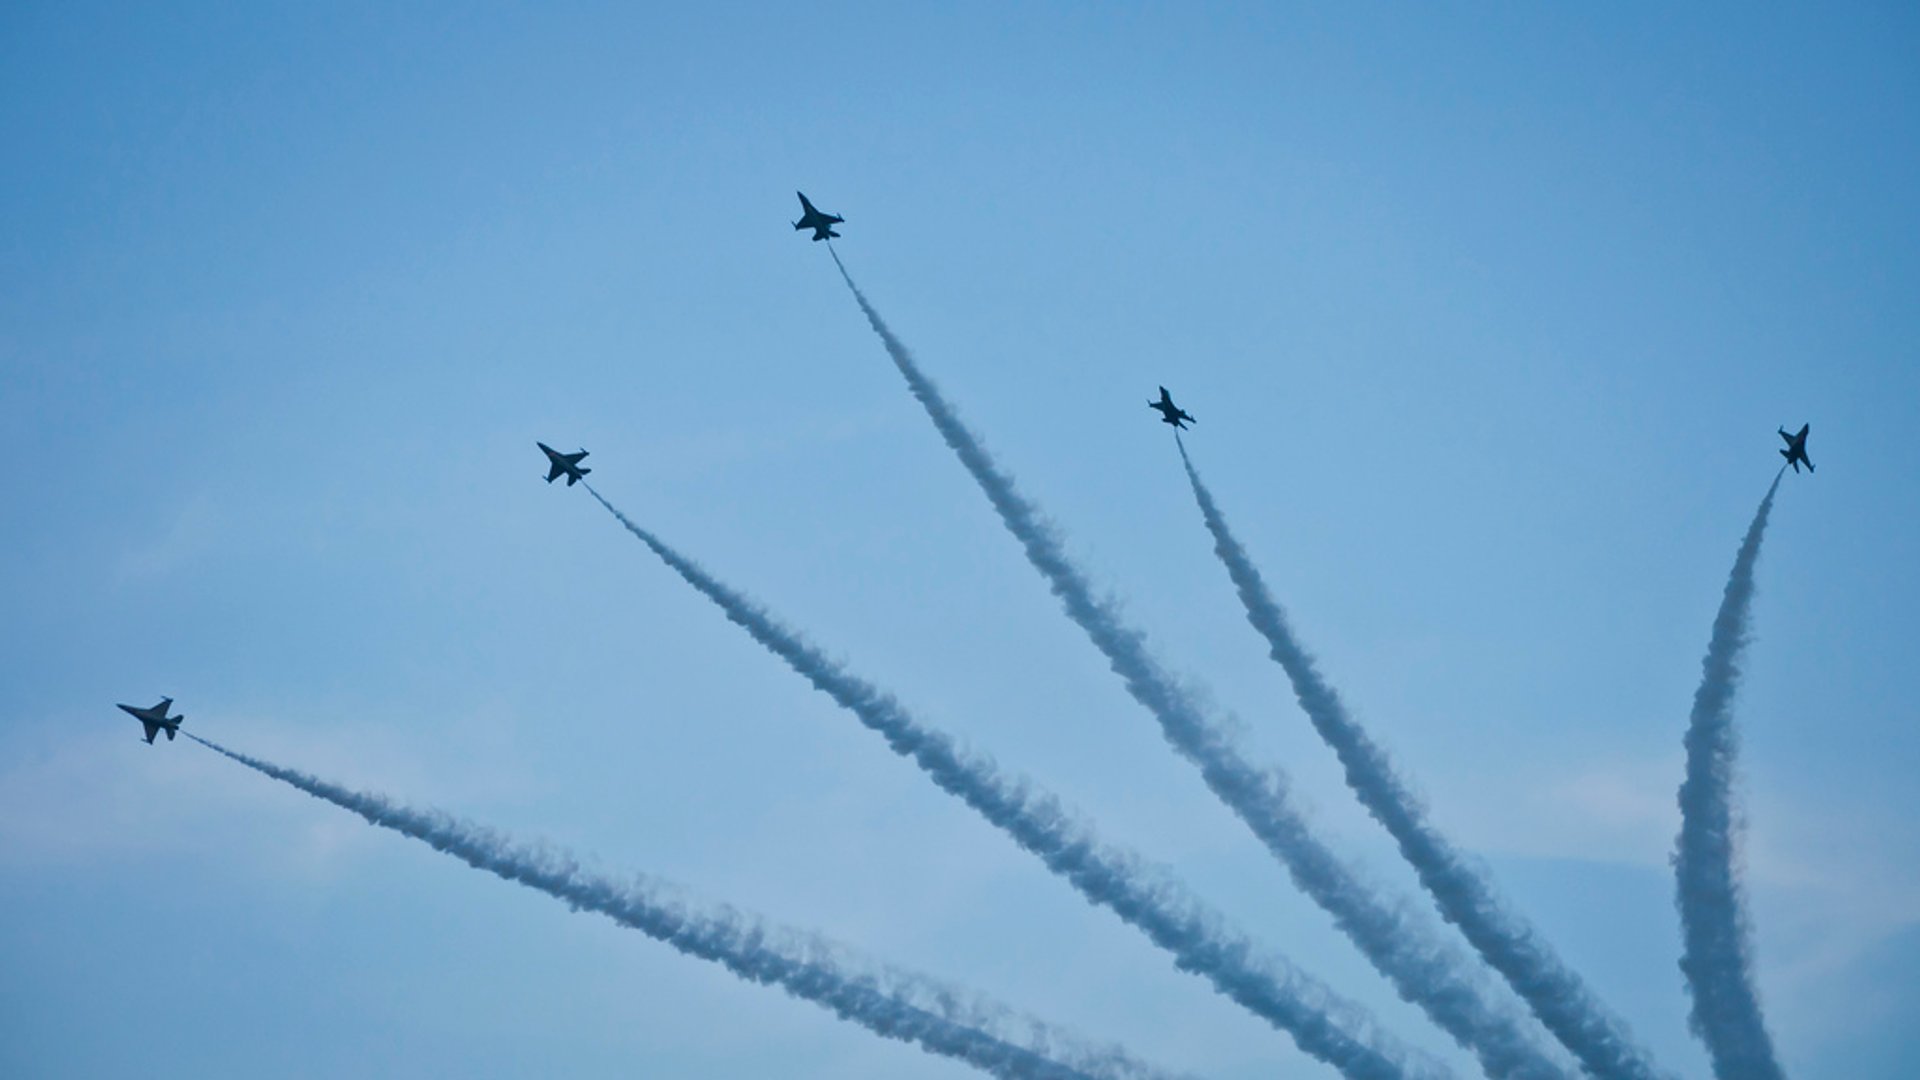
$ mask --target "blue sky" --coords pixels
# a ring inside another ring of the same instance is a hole
[[[1475,853],[1669,1067],[1698,1077],[1706,1060],[1686,1031],[1669,869],[1682,731],[1714,609],[1739,537],[1777,464],[1775,426],[1811,422],[1816,477],[1787,477],[1764,553],[1740,714],[1759,981],[1785,1062],[1797,1076],[1895,1077],[1919,1049],[1920,829],[1913,824],[1920,398],[1912,298],[1920,281],[1920,19],[1895,5],[1844,10],[987,6],[670,9],[594,5],[14,6],[0,23],[0,505],[8,722],[0,731],[0,1071],[10,1075],[972,1075],[390,835],[184,743],[148,748],[111,704],[175,695],[191,729],[262,757],[563,843],[966,983],[1168,1065],[1215,1077],[1321,1074],[1318,1067],[1046,874],[722,620],[580,492],[545,486],[535,441],[584,448],[607,497],[940,724],[1052,787],[1422,1046],[1458,1062],[1440,1035],[1398,1002],[1166,747],[1039,583],[909,397],[821,249],[790,231],[796,186],[848,220],[838,249],[869,296],[1175,668],[1207,684],[1258,759],[1285,762],[1330,837],[1395,889],[1412,879],[1352,801],[1235,603],[1147,397],[1163,382],[1199,420],[1188,446],[1325,672],[1426,793],[1438,824]]]

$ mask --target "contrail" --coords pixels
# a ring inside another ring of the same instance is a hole
[[[1722,1080],[1765,1080],[1783,1077],[1752,978],[1749,934],[1737,864],[1737,832],[1732,803],[1732,786],[1738,745],[1731,709],[1748,632],[1755,566],[1780,478],[1777,474],[1743,538],[1715,620],[1685,738],[1686,774],[1677,794],[1682,820],[1675,853],[1676,901],[1684,934],[1681,966],[1692,1001],[1689,1026],[1709,1050],[1716,1076]]]
[[[600,504],[682,578],[721,609],[726,617],[887,741],[893,751],[912,760],[937,786],[962,800],[1074,886],[1090,902],[1109,908],[1175,957],[1177,967],[1205,977],[1220,992],[1289,1035],[1301,1050],[1352,1078],[1436,1077],[1449,1075],[1443,1066],[1416,1056],[1378,1028],[1365,1008],[1343,999],[1282,957],[1262,952],[1169,875],[1134,854],[1101,841],[1058,798],[1024,779],[1006,777],[991,760],[962,748],[951,736],[922,724],[891,694],[851,673],[753,601],[722,582],[623,514],[588,484],[583,484]]]
[[[1126,625],[1111,601],[1096,596],[1083,571],[1069,559],[1058,537],[1000,467],[860,291],[836,253],[832,256],[853,295],[913,393],[1061,603],[1067,615],[1085,631],[1136,700],[1155,716],[1167,741],[1200,769],[1206,783],[1253,831],[1288,870],[1295,884],[1321,906],[1403,998],[1416,1005],[1496,1076],[1560,1075],[1523,1027],[1524,1017],[1492,1000],[1468,957],[1442,942],[1410,904],[1381,902],[1312,832],[1288,796],[1288,778],[1277,769],[1261,770],[1247,762],[1189,692],[1149,654],[1143,633]]]
[[[1209,488],[1203,483],[1177,432],[1175,438],[1196,502],[1252,625],[1269,643],[1270,656],[1284,668],[1298,700],[1321,738],[1334,750],[1344,769],[1347,782],[1371,815],[1386,828],[1444,915],[1507,981],[1554,1036],[1595,1076],[1650,1078],[1657,1075],[1646,1053],[1525,919],[1509,910],[1480,870],[1433,828],[1419,799],[1407,787],[1384,752],[1349,713],[1336,691],[1321,677],[1314,660],[1295,637],[1286,616],[1247,553],[1230,530]]]
[[[646,876],[622,883],[584,869],[572,854],[548,845],[512,840],[497,831],[437,810],[408,807],[377,794],[356,791],[224,748],[211,741],[182,732],[213,751],[384,827],[424,842],[479,869],[548,894],[577,910],[595,911],[689,955],[716,962],[747,981],[779,987],[874,1032],[968,1064],[997,1077],[1026,1080],[1149,1080],[1170,1075],[1136,1061],[1119,1047],[1092,1048],[1046,1024],[930,978],[892,968],[855,970],[840,946],[817,935],[773,925],[728,906],[701,907]]]

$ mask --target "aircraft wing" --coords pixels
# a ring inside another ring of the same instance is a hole
[[[155,737],[159,732],[161,725],[151,720],[142,720],[145,731],[145,741],[151,745],[154,741]]]

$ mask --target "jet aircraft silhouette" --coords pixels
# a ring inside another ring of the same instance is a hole
[[[815,230],[812,240],[817,241],[841,236],[832,230],[832,225],[844,222],[842,217],[825,213],[815,208],[803,193],[796,192],[803,209],[803,217],[793,225],[795,230],[811,229]]]
[[[184,715],[169,717],[167,714],[172,704],[172,699],[168,697],[162,699],[157,705],[147,708],[118,704],[118,708],[140,720],[144,726],[146,743],[152,744],[160,731],[164,730],[169,741],[174,739]]]
[[[1810,424],[1804,424],[1797,434],[1790,434],[1782,428],[1778,434],[1787,442],[1787,447],[1779,452],[1798,474],[1800,464],[1805,463],[1810,474],[1814,471],[1814,465],[1806,455],[1805,444],[1810,428]]]
[[[1170,424],[1179,429],[1184,429],[1184,422],[1195,422],[1192,416],[1174,405],[1166,388],[1163,386],[1159,388],[1160,396],[1159,401],[1149,401],[1149,407],[1160,411],[1162,422]]]
[[[546,455],[550,464],[550,470],[545,480],[550,483],[564,474],[567,478],[567,486],[572,486],[593,470],[579,466],[579,462],[589,453],[583,449],[571,454],[562,454],[542,443],[535,443]]]

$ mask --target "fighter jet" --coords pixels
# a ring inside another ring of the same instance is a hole
[[[1814,465],[1806,455],[1805,444],[1810,428],[1810,424],[1804,424],[1797,434],[1790,434],[1782,428],[1778,432],[1788,446],[1778,452],[1794,467],[1794,472],[1799,473],[1799,464],[1805,463],[1810,474],[1814,471]]]
[[[1194,422],[1194,417],[1174,405],[1166,388],[1159,387],[1160,397],[1158,401],[1150,401],[1148,406],[1159,411],[1163,422],[1184,430],[1183,422]]]
[[[795,230],[811,229],[815,230],[812,240],[817,241],[841,236],[832,230],[832,225],[843,222],[842,217],[821,212],[814,207],[803,193],[796,192],[803,208],[803,217],[793,225]]]
[[[564,474],[567,478],[567,486],[572,486],[593,470],[582,467],[578,464],[588,453],[583,449],[571,454],[562,454],[542,443],[535,443],[546,454],[551,468],[545,480],[550,483]]]
[[[149,708],[143,708],[120,704],[117,707],[141,721],[145,730],[145,741],[149,744],[153,743],[157,734],[164,729],[170,742],[174,739],[184,715],[169,717],[167,714],[172,704],[172,698],[164,698],[156,705]]]

